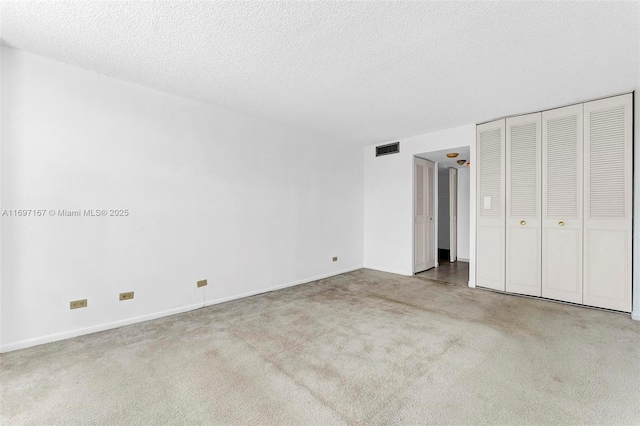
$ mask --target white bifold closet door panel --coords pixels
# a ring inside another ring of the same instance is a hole
[[[505,287],[505,119],[477,125],[477,158],[478,162],[477,185],[477,231],[476,240],[477,246],[476,254],[477,263],[476,278],[478,286],[504,291]]]
[[[585,201],[584,218],[584,285],[583,304],[623,311],[631,312],[632,277],[632,98],[629,94],[590,102],[584,104],[585,123],[584,134],[585,139],[584,166]]]
[[[435,177],[436,170],[435,163],[426,160],[427,188],[426,194],[427,202],[426,206],[427,216],[427,239],[426,256],[427,270],[436,266],[437,241],[436,237],[435,218],[436,192]]]
[[[423,271],[427,269],[427,210],[427,200],[426,193],[427,185],[426,160],[415,157],[414,160],[414,273]]]
[[[506,291],[510,292],[535,296],[541,296],[541,162],[541,113],[536,113],[506,119]]]
[[[435,232],[434,208],[435,201],[434,188],[434,163],[420,158],[415,157],[414,162],[414,272],[417,273],[435,267]]]
[[[542,112],[542,297],[582,304],[582,275],[583,195],[583,105],[581,104]]]

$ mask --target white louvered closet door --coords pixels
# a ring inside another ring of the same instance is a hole
[[[427,231],[426,262],[428,270],[436,266],[436,246],[435,213],[435,163],[426,160],[426,173],[427,177],[426,184],[426,193]]]
[[[505,287],[505,119],[483,124],[477,126],[477,234],[476,238],[477,248],[476,254],[477,264],[476,278],[478,286],[504,291]]]
[[[584,176],[585,189],[584,256],[584,304],[593,306],[631,312],[632,278],[632,106],[632,94],[584,103],[585,124],[584,133],[585,137]]]
[[[541,296],[541,139],[541,112],[507,119],[506,126],[506,291],[535,296]]]
[[[415,157],[414,160],[414,273],[423,271],[427,269],[427,202],[426,191],[427,185],[426,160]]]
[[[542,297],[582,304],[582,272],[583,184],[583,104],[542,112],[542,203]]]
[[[414,272],[417,273],[435,267],[435,222],[434,210],[435,200],[434,175],[435,163],[416,157],[414,159]]]

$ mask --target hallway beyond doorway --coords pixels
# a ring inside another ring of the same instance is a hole
[[[441,260],[439,266],[417,274],[415,275],[416,277],[456,284],[468,285],[469,277],[469,262],[459,261],[451,263],[443,260]]]

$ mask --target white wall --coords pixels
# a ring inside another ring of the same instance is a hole
[[[450,249],[450,225],[449,221],[450,217],[449,194],[449,169],[438,169],[438,190],[437,194],[438,200],[438,215],[437,219],[438,229],[438,249]]]
[[[470,201],[470,186],[471,172],[469,168],[465,167],[457,168],[457,178],[458,182],[457,193],[458,220],[457,229],[457,242],[458,260],[470,260],[470,219],[472,208]]]
[[[475,205],[475,172],[473,166],[475,162],[475,123],[464,126],[412,137],[400,140],[400,153],[375,158],[375,145],[367,146],[364,151],[365,189],[365,236],[364,259],[365,267],[406,275],[413,275],[413,156],[417,154],[470,145],[471,156],[470,205]],[[475,234],[472,230],[469,235],[470,258],[470,285],[475,286]],[[475,229],[475,216],[471,215],[470,230]]]
[[[129,217],[2,217],[2,351],[11,350],[178,312],[221,301],[359,268],[363,266],[363,147],[337,143],[152,90],[2,46],[2,209],[129,209]],[[88,309],[69,310],[70,300],[88,298]],[[118,302],[118,293],[135,290],[135,300]],[[208,278],[208,288],[196,289],[196,280]]]

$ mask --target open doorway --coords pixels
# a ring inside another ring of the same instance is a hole
[[[434,280],[467,285],[469,280],[470,226],[471,213],[470,198],[470,170],[468,166],[470,155],[470,147],[466,147],[430,152],[416,155],[417,158],[428,160],[434,164],[437,171],[434,175],[435,181],[432,186],[435,190],[434,223],[435,236],[432,248],[437,258],[434,268],[425,271],[419,268],[414,270],[417,277]],[[414,254],[422,251],[419,245],[424,243],[416,232],[414,243]],[[414,200],[421,199],[417,193],[421,188],[414,185]],[[418,229],[414,224],[414,232]]]
[[[457,259],[457,169],[445,167],[441,166],[438,171],[438,255],[439,263],[446,262],[454,263]]]

